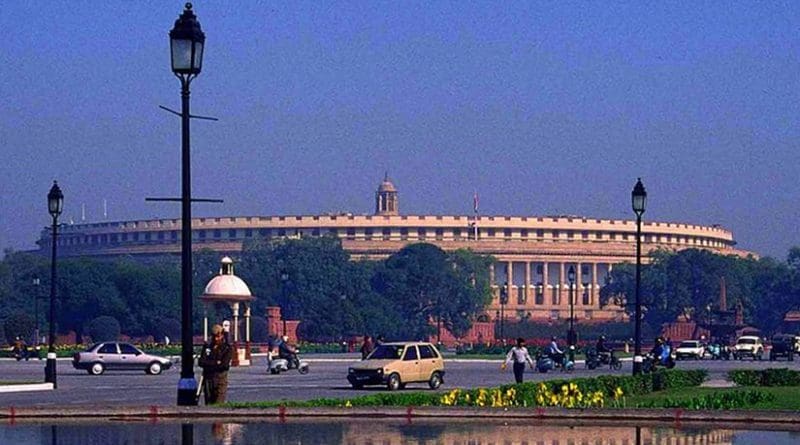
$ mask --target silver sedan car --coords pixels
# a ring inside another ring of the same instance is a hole
[[[129,343],[111,342],[102,342],[94,345],[85,351],[74,354],[72,364],[75,369],[85,370],[94,375],[101,375],[107,370],[142,370],[151,375],[158,375],[165,369],[169,369],[173,363],[168,359],[163,357],[147,354]]]

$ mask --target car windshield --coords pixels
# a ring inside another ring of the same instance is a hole
[[[397,359],[401,357],[402,352],[404,348],[402,345],[380,345],[366,358],[369,360],[392,359]]]
[[[687,348],[693,348],[698,346],[698,343],[696,342],[683,342],[678,346],[682,348],[684,347]]]
[[[737,341],[737,344],[755,344],[755,340],[753,339],[746,338],[742,338]]]
[[[104,343],[95,343],[87,349],[86,348],[85,352],[91,352],[95,351],[98,347],[102,345]]]

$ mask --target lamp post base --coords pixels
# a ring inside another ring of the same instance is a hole
[[[638,375],[642,374],[643,357],[640,355],[635,355],[633,358],[633,375]]]
[[[181,378],[178,385],[177,402],[178,406],[198,406],[198,386],[196,380],[193,378]]]
[[[53,383],[53,389],[57,389],[57,375],[56,354],[53,352],[48,352],[45,370],[45,383]]]

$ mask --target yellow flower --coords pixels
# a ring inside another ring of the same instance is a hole
[[[348,400],[346,401],[344,406],[349,408],[353,406],[350,400]]]

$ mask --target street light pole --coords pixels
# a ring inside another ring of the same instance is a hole
[[[190,119],[190,83],[201,71],[205,36],[193,12],[191,3],[186,3],[184,11],[176,21],[170,33],[171,58],[172,70],[181,83],[182,108],[181,112],[182,128],[182,192],[181,196],[182,212],[182,222],[181,281],[182,287],[181,374],[178,386],[177,403],[184,406],[197,405],[196,393],[197,383],[194,377],[194,369],[192,319],[192,242],[191,206]]]
[[[39,307],[38,303],[40,290],[40,280],[38,277],[34,277],[32,281],[34,288],[34,308],[35,318],[34,341],[34,347],[38,356],[39,350],[40,337],[39,324]],[[40,359],[42,357],[37,357]]]
[[[508,294],[509,288],[509,284],[507,280],[500,292],[500,304],[501,308],[500,315],[500,331],[501,341],[505,344],[504,317],[504,310],[509,298]]]
[[[48,202],[48,210],[52,218],[52,243],[50,297],[49,320],[49,336],[48,340],[49,344],[45,372],[45,382],[53,384],[53,389],[57,388],[57,367],[55,347],[54,343],[55,335],[55,304],[57,289],[57,270],[56,266],[57,256],[57,238],[58,218],[63,210],[63,201],[64,197],[62,192],[55,181],[47,196]]]
[[[632,192],[632,207],[637,219],[636,246],[636,262],[635,285],[635,343],[633,363],[633,375],[641,374],[642,370],[641,339],[641,324],[642,312],[640,291],[641,283],[641,228],[642,216],[645,210],[647,193],[639,177]]]
[[[282,335],[285,336],[287,335],[287,325],[286,321],[288,305],[287,296],[287,286],[289,278],[289,274],[285,272],[282,272],[280,277],[281,281],[281,287],[282,301],[285,307],[281,308],[281,312],[282,328],[283,332]]]
[[[569,293],[570,320],[569,322],[568,343],[570,347],[575,346],[576,342],[576,334],[574,328],[574,296],[575,271],[574,266],[571,265],[568,271]]]

